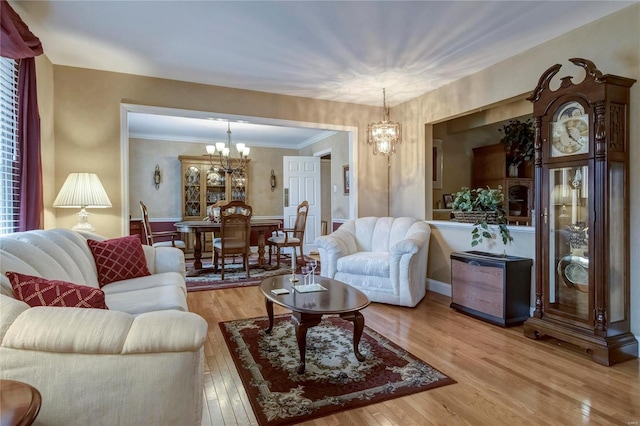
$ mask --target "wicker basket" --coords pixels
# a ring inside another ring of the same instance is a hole
[[[454,217],[458,222],[467,223],[475,223],[480,221],[486,218],[486,222],[489,224],[497,224],[497,212],[493,211],[453,211]]]

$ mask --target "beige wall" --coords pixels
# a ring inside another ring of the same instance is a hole
[[[92,211],[91,222],[102,235],[114,236],[122,234],[122,190],[120,156],[120,107],[122,103],[272,118],[307,123],[322,123],[322,127],[338,130],[356,129],[358,139],[365,133],[367,122],[379,112],[379,108],[352,104],[324,101],[153,78],[61,66],[54,66],[56,151],[55,156],[56,190],[60,188],[68,173],[74,171],[92,171],[99,175],[113,204],[113,208]],[[375,214],[378,204],[371,204],[372,196],[367,196],[373,186],[368,179],[359,185],[360,196],[357,209],[365,214]],[[56,226],[71,227],[75,222],[75,213],[66,209],[57,209],[56,214]],[[361,150],[355,150],[354,162],[366,173],[369,167],[367,157],[371,153]]]
[[[343,174],[343,166],[349,165],[349,135],[345,132],[337,132],[336,134],[321,141],[300,150],[300,155],[312,156],[316,153],[331,150],[331,185],[337,185],[337,192],[331,191],[331,216],[329,223],[334,220],[349,219],[349,195],[344,195]]]
[[[396,109],[402,111],[399,120],[412,124],[414,134],[422,133],[425,143],[420,152],[400,149],[396,161],[409,165],[409,170],[420,166],[410,166],[411,161],[426,164],[428,169],[427,176],[431,176],[432,123],[443,121],[485,108],[504,99],[510,99],[532,92],[544,71],[556,63],[564,65],[550,86],[555,89],[559,85],[558,78],[568,75],[575,76],[576,81],[580,81],[585,72],[568,62],[568,58],[579,57],[592,60],[603,73],[619,75],[640,80],[640,3],[620,12],[583,27],[480,72],[417,98]],[[630,165],[630,207],[632,212],[640,211],[640,167],[634,166],[640,163],[640,81],[631,88]],[[420,202],[420,198],[424,196],[425,215],[430,217],[430,209],[433,204],[430,180],[414,187],[404,186],[402,182],[409,182],[411,178],[398,175],[405,171],[392,167],[392,194],[399,200],[391,206],[393,215],[401,215],[413,203]],[[630,226],[631,256],[631,316],[632,332],[640,337],[640,264],[634,260],[640,258],[640,216],[632,214]]]
[[[424,176],[431,176],[431,147],[432,143],[431,124],[479,111],[508,99],[513,99],[532,92],[543,72],[556,63],[562,63],[561,76],[570,73],[577,77],[584,75],[583,71],[574,67],[568,62],[567,58],[580,57],[590,59],[604,72],[639,79],[640,38],[638,34],[640,25],[640,5],[635,5],[620,12],[580,28],[477,73],[430,92],[392,109],[392,119],[402,121],[405,139],[396,156],[392,157],[391,178],[391,212],[395,217],[415,210],[415,204],[420,204],[419,217],[431,217],[430,211],[433,204],[430,179],[425,181]],[[640,110],[640,84],[636,84],[632,89],[631,111]],[[632,142],[638,142],[638,127],[633,127],[632,132]],[[632,200],[636,207],[640,206],[640,192]],[[634,177],[636,182],[640,180],[640,169]],[[640,156],[632,151],[632,156]]]
[[[173,219],[180,220],[182,216],[181,195],[181,166],[178,156],[182,155],[195,156],[203,156],[203,161],[209,161],[203,154],[206,144],[184,142],[136,139],[130,139],[129,150],[129,205],[130,215],[134,218],[140,218],[139,201],[141,200],[147,205],[151,219]],[[249,164],[248,201],[252,206],[255,216],[282,216],[282,157],[298,155],[298,150],[271,148],[252,147]],[[156,164],[160,165],[163,180],[157,191],[153,182],[153,176]],[[280,185],[272,193],[270,185],[270,177],[272,168]]]
[[[564,64],[560,74],[582,75],[566,59],[574,57],[590,58],[603,72],[640,79],[640,3],[576,30],[470,76],[428,93],[391,109],[391,119],[403,123],[404,140],[391,160],[389,181],[385,157],[374,157],[365,142],[366,124],[380,115],[380,108],[286,96],[61,66],[54,66],[54,117],[55,155],[53,168],[49,158],[42,158],[46,168],[55,171],[55,191],[59,189],[69,172],[87,170],[98,173],[114,205],[113,209],[97,210],[90,221],[106,236],[121,235],[120,125],[119,104],[126,103],[263,117],[357,128],[355,167],[357,178],[351,181],[358,186],[358,216],[387,215],[387,185],[390,185],[390,214],[430,218],[432,206],[431,169],[432,124],[470,113],[531,92],[546,69],[557,63]],[[640,164],[640,82],[631,89],[631,114],[636,119],[631,126],[631,164]],[[631,280],[632,331],[640,336],[640,264],[632,261]],[[640,168],[632,166],[630,178],[632,184],[630,197],[631,211],[640,211]],[[632,214],[630,232],[632,260],[640,256],[640,217]],[[56,213],[56,226],[71,227],[75,222],[75,212],[59,208]],[[46,188],[45,199],[52,199],[51,188]]]

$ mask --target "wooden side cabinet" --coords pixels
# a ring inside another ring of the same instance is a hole
[[[450,307],[469,315],[499,326],[505,326],[519,325],[529,318],[530,304],[531,274],[532,260],[519,257],[498,255],[475,251],[451,253],[451,272],[452,300]]]
[[[130,225],[129,234],[132,235],[139,235],[140,239],[143,244],[146,244],[146,236],[144,231],[143,228],[142,220],[135,220],[131,219],[130,221]]]

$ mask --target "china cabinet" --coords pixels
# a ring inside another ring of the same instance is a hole
[[[483,187],[497,188],[501,185],[504,197],[504,207],[508,223],[514,225],[530,225],[533,206],[534,183],[533,178],[533,166],[526,164],[522,164],[516,169],[518,173],[514,176],[508,173],[508,159],[505,145],[501,143],[473,148],[474,157],[472,186],[476,188]]]
[[[183,220],[202,220],[207,214],[207,207],[219,201],[241,200],[247,203],[247,189],[249,174],[249,160],[245,160],[245,167],[232,173],[226,173],[223,168],[211,164],[206,156],[178,156],[181,163],[182,215]],[[238,166],[233,162],[232,167]]]
[[[549,81],[559,72],[561,65],[552,66],[542,75],[536,88],[528,99],[533,102],[536,129],[535,156],[536,266],[535,312],[524,324],[524,334],[531,338],[549,336],[581,348],[597,363],[608,365],[638,357],[638,344],[630,330],[629,171],[629,90],[636,80],[601,73],[591,61],[574,57],[570,62],[586,71],[585,79],[576,84],[571,76],[563,77],[557,90],[550,90]]]

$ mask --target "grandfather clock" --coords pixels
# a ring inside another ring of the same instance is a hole
[[[533,103],[536,130],[535,139],[536,286],[535,313],[524,324],[524,334],[531,338],[549,336],[580,347],[597,363],[609,365],[638,357],[638,342],[630,331],[630,299],[629,195],[629,91],[635,80],[601,73],[590,60],[575,58],[569,61],[587,72],[585,78],[576,84],[571,76],[561,78],[560,87],[553,92],[549,87],[550,80],[559,72],[561,65],[555,65],[544,72],[529,100]]]

